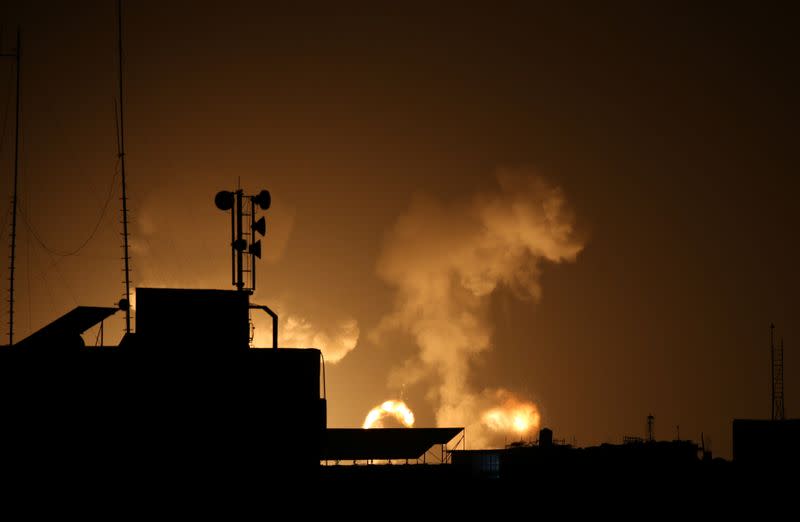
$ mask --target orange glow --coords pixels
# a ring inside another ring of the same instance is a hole
[[[390,416],[393,417],[407,428],[413,427],[415,421],[414,414],[403,401],[395,400],[388,400],[373,408],[367,415],[363,424],[363,429],[378,428],[383,427],[383,419]]]
[[[540,422],[540,415],[535,404],[527,401],[521,401],[510,396],[502,405],[494,407],[484,412],[481,418],[483,424],[493,431],[507,433],[512,432],[522,436],[527,434],[539,428]]]

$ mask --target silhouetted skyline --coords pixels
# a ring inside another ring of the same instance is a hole
[[[212,203],[216,191],[268,187],[272,195],[255,300],[275,308],[294,344],[326,344],[328,391],[328,426],[360,426],[369,409],[389,398],[402,398],[413,410],[419,426],[433,426],[450,367],[418,363],[423,350],[397,300],[408,299],[409,269],[422,270],[447,231],[455,244],[496,223],[477,218],[490,209],[550,201],[542,193],[563,195],[564,211],[557,222],[575,225],[568,239],[536,257],[539,272],[526,285],[491,277],[497,286],[469,311],[481,319],[491,347],[469,356],[464,389],[483,401],[485,390],[506,390],[537,405],[543,424],[582,445],[619,440],[622,435],[644,436],[646,415],[654,413],[656,438],[710,436],[715,454],[730,457],[732,419],[770,417],[769,323],[786,342],[786,413],[792,418],[800,401],[798,356],[798,256],[795,246],[797,103],[795,9],[777,4],[767,7],[616,4],[578,7],[511,7],[477,11],[422,7],[269,6],[258,2],[193,2],[190,9],[177,3],[129,1],[125,13],[126,133],[133,285],[230,289],[229,224]],[[11,49],[17,24],[22,27],[22,211],[18,243],[15,338],[21,339],[77,305],[113,306],[122,293],[114,104],[116,89],[116,3],[7,2],[0,9],[3,50]],[[9,109],[0,156],[0,210],[7,215],[13,159],[13,63],[0,62],[0,118]],[[397,223],[414,229],[439,216],[443,234],[431,228],[421,242],[405,242]],[[76,256],[57,256],[78,247],[92,233],[113,185],[112,198],[94,237]],[[259,345],[271,346],[268,317],[255,316]],[[124,324],[118,316],[106,325],[107,344],[119,339]],[[526,181],[502,185],[498,171]],[[3,216],[2,244],[7,250],[8,224]],[[4,303],[0,335],[7,331]]]

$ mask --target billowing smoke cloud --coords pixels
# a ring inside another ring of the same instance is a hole
[[[326,363],[334,363],[338,362],[357,346],[360,333],[357,321],[353,319],[342,320],[334,327],[326,330],[319,328],[304,318],[288,315],[286,319],[281,321],[279,332],[279,345],[283,347],[313,347],[322,350]]]
[[[488,297],[499,286],[510,288],[521,299],[537,299],[541,297],[540,274],[543,262],[557,263],[575,260],[582,247],[574,232],[573,219],[561,190],[529,172],[502,171],[498,174],[499,190],[493,193],[479,194],[467,201],[444,203],[430,197],[418,196],[388,234],[378,265],[378,274],[398,290],[394,310],[382,320],[376,332],[377,337],[391,329],[411,333],[419,349],[418,355],[391,373],[390,384],[410,384],[423,378],[433,383],[429,395],[437,405],[436,413],[438,425],[467,426],[472,447],[491,443],[498,439],[485,417],[486,411],[523,403],[506,390],[474,390],[469,383],[469,365],[474,356],[490,349],[492,329],[488,319]]]

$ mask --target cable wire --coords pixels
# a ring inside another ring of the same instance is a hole
[[[2,130],[0,133],[0,156],[1,158],[5,140],[7,128],[7,122],[11,96],[11,88],[13,76],[10,73],[8,84],[7,93],[2,124]],[[10,214],[10,203],[9,205],[9,209],[4,215],[2,225],[0,228],[0,242],[4,241],[6,228],[8,221],[7,221]]]
[[[74,256],[78,254],[86,247],[96,234],[106,214],[110,202],[113,196],[116,179],[119,173],[119,161],[118,159],[106,199],[102,207],[100,215],[90,234],[76,249],[68,251],[62,251],[49,247],[37,233],[29,222],[24,208],[20,207],[20,213],[27,228],[36,241],[43,249],[52,254],[61,257],[65,257]]]
[[[4,144],[6,134],[7,126],[7,122],[9,111],[10,102],[12,89],[11,88],[12,83],[13,75],[9,75],[9,79],[8,84],[6,100],[3,119],[2,130],[2,134],[0,134],[0,153],[1,155]]]

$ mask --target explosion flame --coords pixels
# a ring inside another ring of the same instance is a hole
[[[378,428],[384,427],[383,420],[387,417],[393,417],[407,428],[413,427],[415,421],[414,414],[404,402],[399,400],[388,400],[373,408],[367,415],[363,424],[363,429]]]

